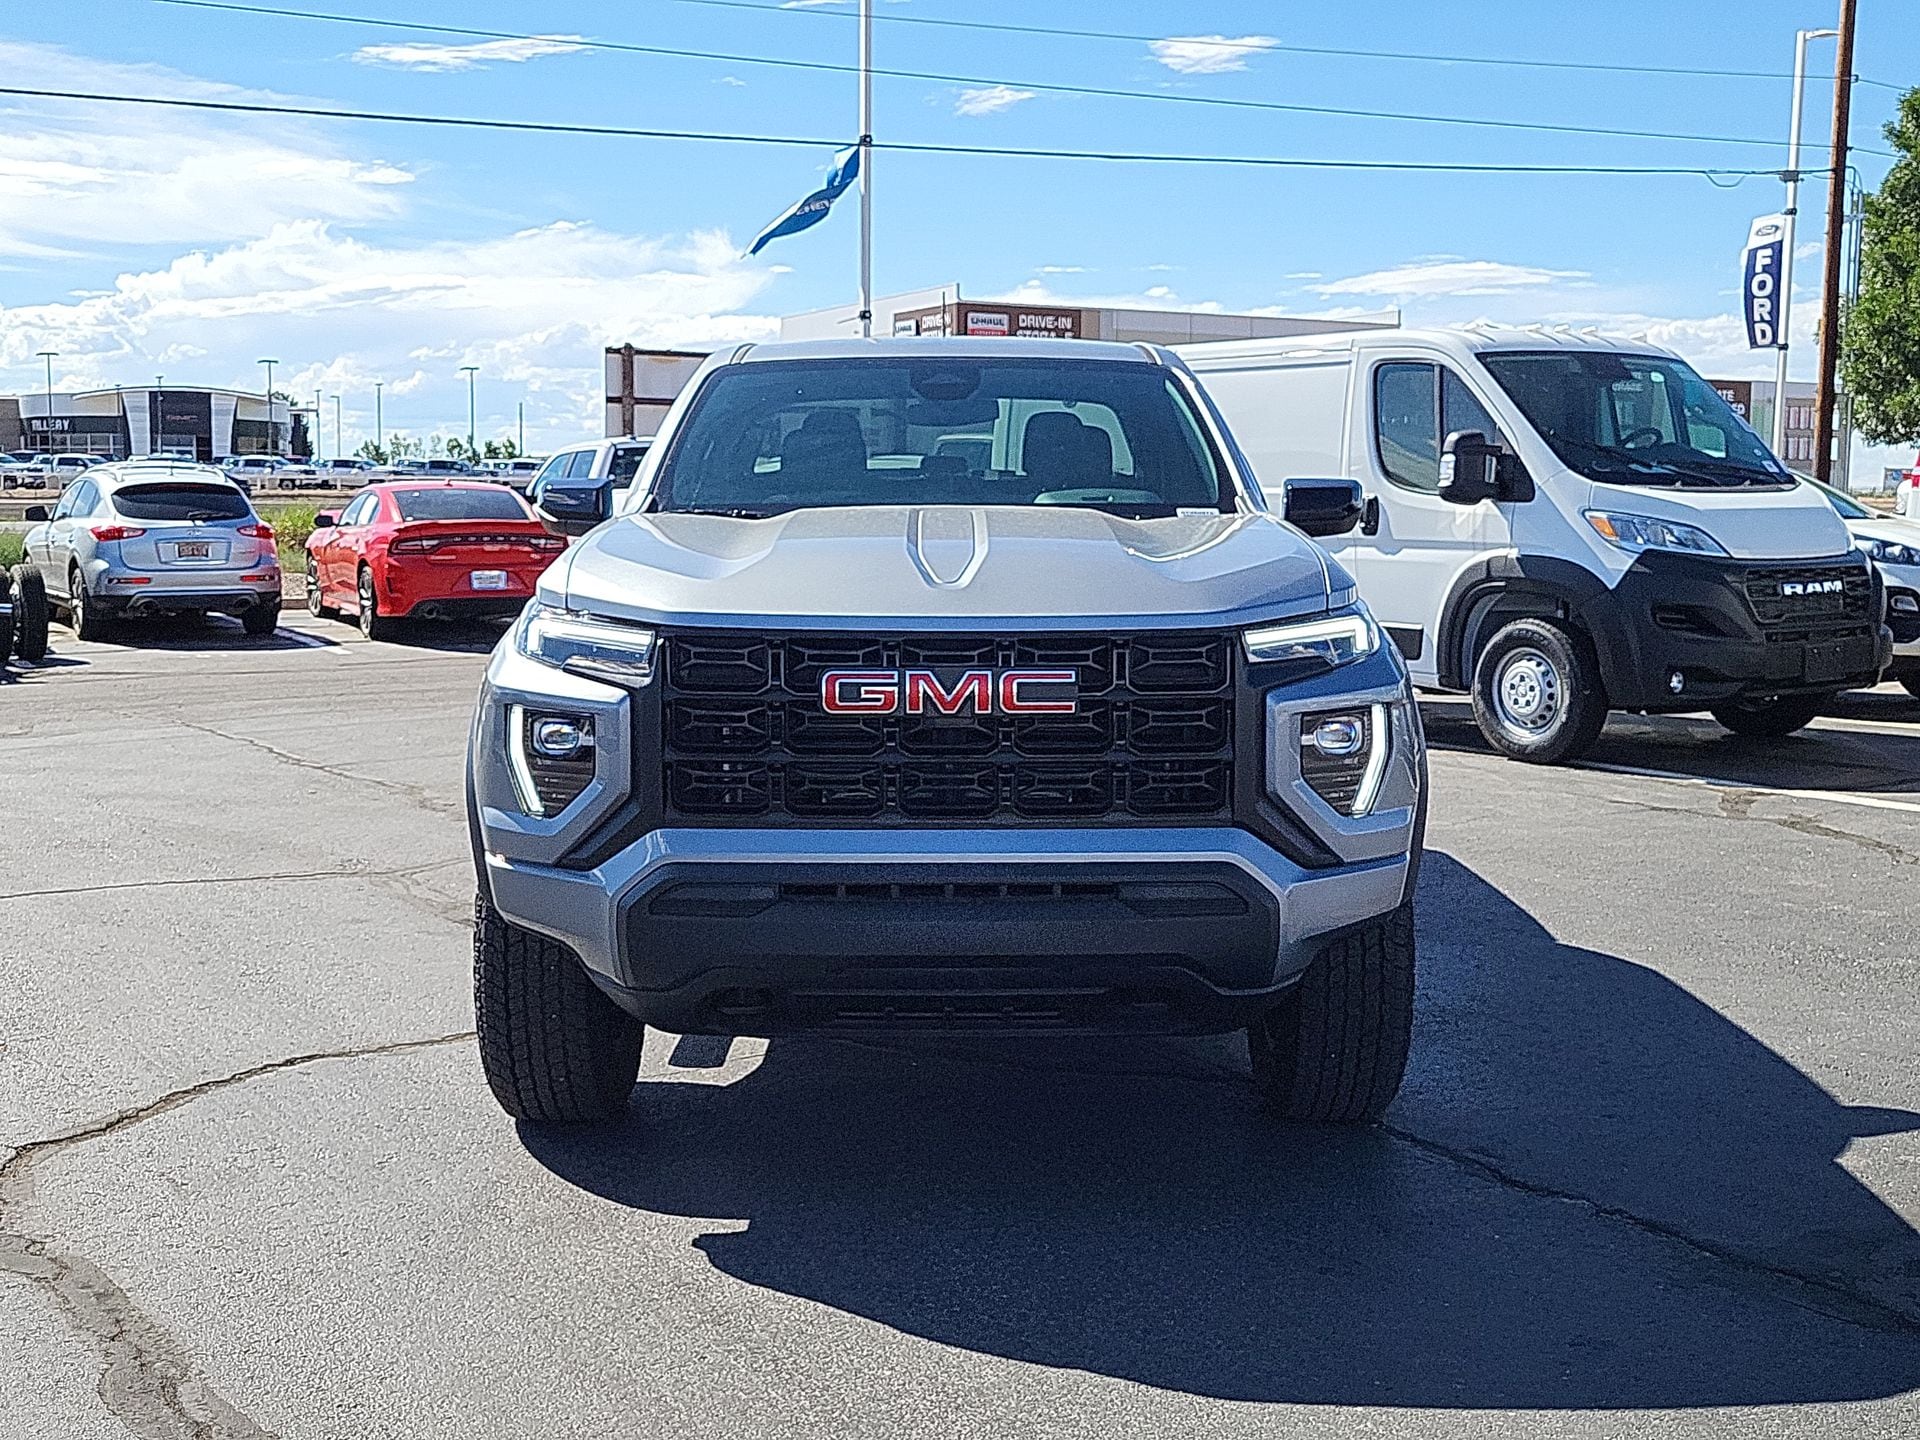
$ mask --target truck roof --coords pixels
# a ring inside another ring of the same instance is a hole
[[[1478,322],[1466,325],[1424,328],[1387,328],[1320,335],[1211,342],[1176,347],[1178,354],[1189,363],[1202,364],[1209,361],[1370,352],[1419,345],[1461,355],[1514,350],[1600,350],[1681,358],[1674,351],[1641,338],[1605,333],[1593,327],[1578,329],[1568,326],[1505,326]]]
[[[962,337],[913,337],[857,338],[757,343],[743,346],[727,357],[731,363],[797,360],[881,358],[913,356],[941,359],[1003,360],[1045,358],[1115,361],[1143,364],[1165,363],[1150,347],[1124,342],[966,336]]]

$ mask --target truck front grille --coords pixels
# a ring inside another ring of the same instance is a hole
[[[679,632],[663,638],[663,796],[669,819],[698,825],[797,822],[813,825],[936,827],[940,825],[1230,823],[1233,791],[1234,649],[1230,635],[1214,632],[1119,635],[935,635],[896,637]],[[830,715],[822,705],[821,678],[832,670],[899,672],[928,669],[948,684],[968,670],[1071,670],[1078,676],[1075,713]]]
[[[1758,621],[1765,630],[1814,630],[1855,625],[1872,619],[1873,581],[1865,563],[1845,565],[1767,567],[1748,571],[1744,581],[1746,595]]]

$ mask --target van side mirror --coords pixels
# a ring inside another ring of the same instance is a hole
[[[23,519],[28,522],[46,522],[49,518],[49,510],[45,505],[28,505],[23,512]]]
[[[1498,491],[1496,472],[1497,450],[1484,433],[1477,431],[1459,431],[1448,434],[1442,448],[1438,494],[1442,499],[1456,504],[1467,505],[1495,497]]]
[[[575,482],[556,476],[538,487],[532,499],[537,516],[549,533],[567,536],[584,535],[608,518],[611,508],[611,480],[603,479]]]
[[[1326,478],[1288,478],[1282,485],[1282,513],[1285,520],[1309,536],[1322,537],[1347,533],[1360,524],[1365,506],[1361,486],[1353,480]]]

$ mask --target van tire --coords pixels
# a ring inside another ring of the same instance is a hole
[[[513,1118],[533,1126],[574,1126],[608,1123],[624,1113],[638,1074],[644,1030],[641,1023],[613,1004],[591,981],[578,957],[562,943],[510,923],[482,895],[475,898],[474,989],[477,1040],[483,1071],[497,1102]]]
[[[39,662],[47,653],[50,608],[43,578],[34,567],[23,563],[12,567],[8,574],[13,607],[13,653],[27,662]]]
[[[1473,670],[1471,697],[1476,724],[1491,746],[1510,758],[1538,764],[1558,764],[1577,758],[1591,748],[1605,727],[1609,707],[1594,648],[1585,634],[1548,619],[1525,618],[1511,622],[1494,633],[1479,654]]]
[[[1406,1066],[1411,1037],[1415,984],[1415,933],[1410,902],[1327,944],[1283,1000],[1247,1028],[1254,1084],[1263,1106],[1276,1117],[1293,1122],[1356,1124],[1378,1120],[1398,1091]]]
[[[1832,697],[1823,696],[1784,696],[1762,701],[1711,707],[1710,712],[1721,725],[1735,734],[1752,738],[1781,738],[1800,730],[1813,720]]]

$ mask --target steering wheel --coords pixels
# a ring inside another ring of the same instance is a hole
[[[1661,442],[1664,438],[1663,434],[1657,427],[1645,426],[1634,429],[1623,437],[1620,443],[1622,448],[1643,448]]]

